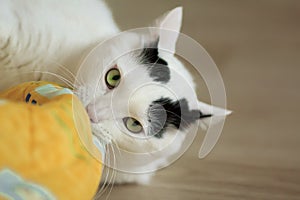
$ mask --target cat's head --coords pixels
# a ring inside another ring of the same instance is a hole
[[[181,27],[182,15],[182,8],[179,7],[174,9],[155,21],[155,28],[147,28],[146,32],[142,31],[122,33],[122,36],[117,36],[113,40],[102,45],[102,48],[97,48],[91,53],[97,55],[97,58],[84,61],[85,65],[81,70],[78,77],[80,84],[78,93],[79,97],[84,103],[92,123],[98,124],[102,131],[110,135],[120,148],[130,152],[142,153],[143,152],[153,152],[164,148],[171,143],[177,134],[184,138],[192,124],[207,122],[212,115],[225,115],[229,113],[228,111],[210,106],[197,100],[193,78],[181,62],[174,56],[176,44]],[[172,151],[177,151],[181,144],[176,144]]]

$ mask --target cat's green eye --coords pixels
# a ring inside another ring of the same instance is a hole
[[[121,77],[120,71],[116,68],[114,68],[110,69],[106,74],[105,79],[106,84],[109,89],[113,89],[113,88],[117,87],[120,81]]]
[[[135,119],[130,117],[125,117],[127,118],[123,118],[123,121],[126,128],[131,132],[136,134],[140,133],[143,129],[142,124],[141,126],[140,122]]]

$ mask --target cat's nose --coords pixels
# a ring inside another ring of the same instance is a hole
[[[86,106],[86,110],[89,117],[92,123],[98,123],[104,120],[110,119],[109,118],[109,109],[105,108],[100,108],[96,106],[98,105],[93,104],[89,104]]]
[[[99,123],[95,121],[97,121],[97,119],[96,114],[94,110],[91,106],[90,104],[86,106],[86,110],[91,122],[96,123]]]

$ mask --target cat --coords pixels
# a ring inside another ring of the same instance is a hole
[[[174,56],[177,39],[180,31],[182,18],[182,8],[178,7],[168,12],[153,23],[154,29],[149,28],[148,32],[141,34],[133,32],[126,32],[121,39],[117,39],[108,44],[102,55],[99,54],[99,60],[113,60],[105,64],[98,61],[89,66],[79,67],[88,53],[98,44],[116,36],[121,32],[113,19],[111,11],[102,0],[0,0],[0,73],[2,78],[0,82],[0,90],[21,82],[36,80],[62,81],[68,85],[72,85],[77,95],[84,105],[90,118],[94,134],[108,137],[119,148],[128,152],[151,154],[151,152],[159,151],[173,142],[172,146],[167,152],[142,164],[142,168],[148,172],[165,165],[171,156],[178,152],[184,139],[192,124],[208,122],[211,116],[226,115],[230,112],[221,108],[217,108],[193,99],[195,95],[195,86],[192,76],[180,61]],[[151,180],[153,173],[135,175],[118,172],[114,181],[118,183],[134,182],[147,183]],[[133,157],[120,156],[115,158],[118,162],[122,159],[128,169],[134,169],[137,162]],[[122,55],[115,59],[124,49],[136,49],[133,51]],[[193,93],[187,92],[182,81],[187,82],[186,86],[191,86]],[[172,33],[158,31],[161,29],[172,30]],[[149,82],[155,83],[148,85],[142,85]],[[168,48],[168,53],[162,50]],[[80,72],[80,77],[74,77]],[[166,89],[171,88],[172,92]]]

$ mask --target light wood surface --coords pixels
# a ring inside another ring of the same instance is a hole
[[[220,139],[217,145],[209,156],[200,161],[197,156],[203,133],[201,132],[194,143],[181,159],[166,169],[160,171],[149,186],[131,185],[114,186],[110,194],[102,197],[104,199],[171,199],[175,200],[202,199],[206,200],[249,199],[291,200],[300,198],[300,108],[299,104],[300,100],[300,1],[280,0],[225,0],[188,1],[134,0],[110,0],[108,3],[115,13],[115,18],[123,29],[133,28],[143,26],[165,11],[173,8],[178,5],[183,5],[184,13],[183,32],[190,36],[202,44],[214,59],[222,74],[227,92],[228,106],[234,113],[227,120]]]

